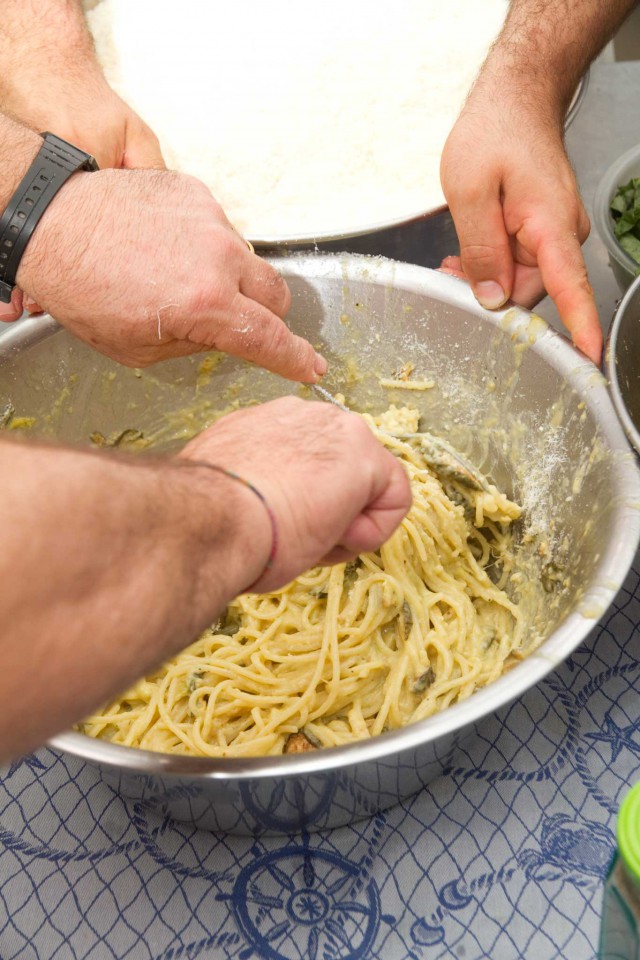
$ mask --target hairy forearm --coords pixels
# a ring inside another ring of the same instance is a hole
[[[0,49],[0,62],[11,66],[11,73],[3,69],[0,75],[0,92],[13,81],[12,73],[37,72],[55,80],[58,68],[63,67],[65,71],[76,71],[78,79],[81,83],[86,63],[95,59],[93,40],[86,24],[80,0],[0,0],[0,12],[2,19],[2,45]]]
[[[93,155],[101,167],[163,167],[164,163],[157,138],[140,117],[109,87],[96,56],[92,37],[86,24],[80,0],[0,0],[0,24],[2,28],[2,41],[0,45],[0,110],[36,132],[51,131]]]
[[[563,117],[580,78],[590,63],[609,40],[629,12],[636,4],[636,0],[516,0],[511,1],[504,28],[489,55],[480,79],[499,80],[503,85],[500,93],[507,96],[510,91],[522,101],[535,103],[542,98],[559,118]]]
[[[3,654],[0,684],[0,760],[30,748],[81,717],[197,637],[234,595],[260,574],[269,542],[268,524],[258,502],[239,485],[204,468],[180,461],[136,462],[80,451],[1,443],[0,455],[3,489],[0,510],[3,544],[0,556],[0,646]]]
[[[0,0],[0,14],[2,18],[2,43],[0,47],[0,109],[14,118],[39,131],[49,128],[51,116],[64,110],[67,102],[103,89],[106,84],[95,54],[93,40],[86,24],[80,0]]]

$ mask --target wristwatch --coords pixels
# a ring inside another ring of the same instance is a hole
[[[0,218],[0,302],[10,303],[20,261],[35,228],[55,195],[69,178],[79,170],[98,171],[98,165],[92,156],[53,134],[46,131],[43,135],[43,143]]]

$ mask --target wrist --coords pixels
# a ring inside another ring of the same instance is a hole
[[[214,464],[180,456],[173,463],[192,487],[195,507],[195,534],[204,545],[199,565],[202,595],[210,598],[212,582],[219,582],[225,595],[225,603],[261,579],[268,569],[277,545],[277,530],[271,509],[259,492],[240,477]]]
[[[22,259],[34,233],[53,200],[72,175],[80,170],[95,171],[97,166],[94,158],[63,139],[51,133],[44,133],[38,152],[0,218],[0,300],[6,304],[12,300]]]
[[[506,50],[496,47],[486,62],[468,98],[468,106],[483,117],[497,115],[505,132],[516,131],[522,126],[552,129],[563,135],[566,112],[576,87],[571,85],[568,95],[557,83],[552,82],[545,70],[520,64],[517,48]]]
[[[66,261],[65,251],[69,251],[74,260],[82,256],[87,246],[89,238],[81,235],[77,228],[77,219],[73,213],[80,208],[79,204],[90,202],[90,191],[88,198],[86,190],[82,189],[90,177],[99,175],[83,171],[78,171],[72,175],[53,198],[38,223],[22,256],[16,276],[17,285],[39,302],[46,303],[46,290],[40,290],[39,278],[44,264],[48,263],[52,255],[62,266]],[[94,212],[93,225],[98,225],[103,212],[97,208]]]

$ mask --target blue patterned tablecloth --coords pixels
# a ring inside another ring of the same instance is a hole
[[[45,749],[11,766],[0,781],[0,958],[174,960],[199,958],[295,960],[419,960],[435,958],[510,960],[514,958],[589,960],[596,957],[603,882],[614,848],[615,812],[628,786],[640,776],[640,556],[607,618],[565,664],[524,697],[480,725],[445,774],[412,799],[366,822],[320,834],[260,839],[216,835],[164,819],[153,807],[121,798],[99,779],[93,768]]]

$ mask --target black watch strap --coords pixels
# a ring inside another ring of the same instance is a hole
[[[69,178],[79,170],[94,171],[99,168],[93,157],[53,134],[43,133],[43,143],[27,172],[21,181],[0,219],[0,301],[6,303],[10,302],[21,257],[39,221],[55,195]]]

